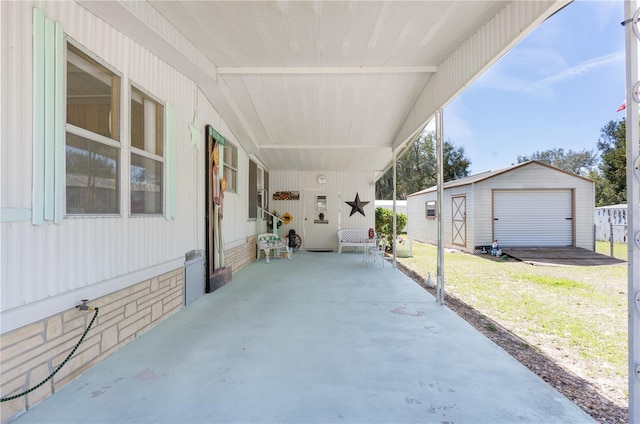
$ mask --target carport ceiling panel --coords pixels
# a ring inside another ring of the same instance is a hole
[[[163,9],[166,3],[180,3],[181,7],[186,8],[199,29],[205,32],[206,42],[200,38],[193,40],[192,37],[200,37],[200,31],[191,27],[193,22],[178,27],[189,38],[197,44],[205,42],[216,47],[202,52],[217,66],[282,66],[284,58],[291,57],[290,39],[287,22],[280,9],[273,2],[260,2],[240,1],[236,2],[196,1],[167,2],[163,1],[154,1],[154,5],[159,9]],[[171,21],[171,15],[165,15]]]
[[[246,75],[242,77],[249,100],[243,104],[250,105],[258,119],[252,122],[264,129],[266,137],[259,140],[261,145],[314,144],[326,144],[331,142],[328,136],[333,133],[332,128],[336,123],[326,120],[325,114],[334,110],[333,105],[326,107],[328,93],[335,99],[335,89],[329,90],[323,86],[322,81],[331,81],[327,85],[333,85],[338,79],[334,76],[292,75],[269,75]]]
[[[306,75],[245,75],[241,78],[246,87],[242,89],[238,82],[230,89],[240,97],[234,101],[239,105],[250,108],[245,114],[251,124],[260,126],[252,132],[267,135],[259,140],[261,145],[305,144],[342,145],[371,144],[388,145],[398,131],[417,95],[416,87],[426,82],[428,77],[423,74]],[[227,75],[224,81],[238,81],[238,77]]]
[[[371,144],[372,140],[384,140],[384,145],[390,146],[408,115],[429,78],[429,74],[389,74],[381,75],[373,95],[373,99],[368,108],[368,115],[364,118],[368,121],[361,143],[366,144]]]
[[[264,131],[264,136],[258,141],[260,145],[279,144],[288,142],[285,140],[295,140],[295,138],[291,138],[292,130],[297,118],[294,114],[294,110],[288,103],[288,99],[286,95],[288,82],[292,78],[279,75],[245,75],[241,77],[242,81],[245,85],[245,90],[249,98],[249,103],[254,111],[260,126]]]
[[[237,114],[244,129],[251,132],[255,138],[255,142],[259,143],[268,138],[267,134],[261,123],[261,119],[254,105],[252,98],[255,94],[249,91],[244,79],[244,77],[235,75],[225,75],[219,77],[219,84],[226,86],[225,102],[233,106],[234,114]]]
[[[190,40],[217,66],[381,66],[390,65],[405,66],[413,64],[437,65],[450,53],[451,49],[471,35],[506,3],[498,1],[452,2],[427,1],[423,2],[262,2],[258,1],[218,2],[187,1],[171,2],[152,0],[152,5]]]

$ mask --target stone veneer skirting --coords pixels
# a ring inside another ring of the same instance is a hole
[[[98,317],[75,354],[55,376],[38,389],[20,398],[2,403],[0,409],[0,421],[5,423],[49,396],[66,384],[152,327],[160,321],[183,307],[184,301],[184,268],[172,271],[103,297],[91,300],[88,305],[100,308]],[[75,346],[93,317],[95,311],[83,311],[73,308],[7,333],[0,336],[0,396],[4,398],[22,392],[35,386],[50,375],[64,360]]]
[[[225,251],[225,266],[231,267],[233,273],[245,266],[256,260],[257,242],[257,236],[248,237],[244,244]]]
[[[20,398],[2,403],[0,410],[0,423],[9,422],[18,415],[46,398],[84,372],[154,326],[160,321],[184,306],[184,268],[178,269],[103,297],[91,300],[88,304],[99,308],[98,318],[75,354],[55,376],[41,387]],[[93,317],[94,311],[83,311],[73,308],[0,336],[0,397],[7,397],[20,393],[38,384],[47,377],[60,365],[75,346]],[[225,251],[225,263],[234,273],[256,259],[256,236],[251,236],[243,244]]]

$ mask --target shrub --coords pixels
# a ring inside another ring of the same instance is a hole
[[[389,209],[378,207],[375,211],[375,229],[377,234],[386,239],[388,247],[392,245],[393,237],[393,211]],[[396,233],[399,234],[402,229],[406,226],[408,219],[407,215],[403,213],[396,213]]]

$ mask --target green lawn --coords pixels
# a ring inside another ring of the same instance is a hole
[[[445,290],[522,338],[531,346],[535,346],[553,358],[559,358],[565,367],[586,378],[604,381],[616,392],[627,394],[627,269],[626,265],[610,266],[536,266],[511,260],[507,261],[498,260],[486,255],[473,255],[456,252],[445,252],[444,266]],[[413,242],[413,257],[398,260],[425,277],[429,271],[435,277],[437,250],[435,246]]]
[[[613,257],[626,261],[628,258],[628,249],[627,244],[621,243],[613,243]],[[611,243],[604,241],[596,241],[596,252],[604,255],[611,256]]]

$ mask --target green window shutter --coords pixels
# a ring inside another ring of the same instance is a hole
[[[33,18],[33,158],[32,221],[34,225],[43,224],[46,220],[62,223],[65,184],[64,183],[64,74],[64,37],[61,25],[46,18],[41,10],[34,9]]]
[[[168,220],[174,220],[176,216],[176,189],[177,179],[176,164],[177,138],[176,111],[173,105],[167,104],[165,108],[166,141],[165,160],[165,185],[166,189],[165,206],[165,218]]]

